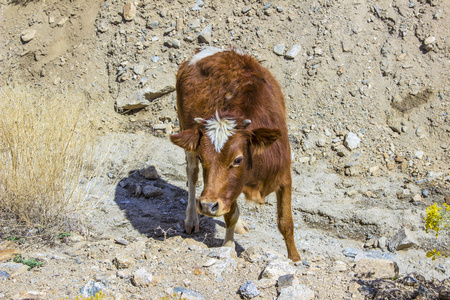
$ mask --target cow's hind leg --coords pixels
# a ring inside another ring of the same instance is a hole
[[[186,217],[184,221],[185,231],[190,235],[192,231],[197,232],[199,231],[199,224],[195,194],[196,190],[196,185],[198,178],[199,167],[198,166],[198,159],[196,155],[190,152],[186,151],[186,158],[187,166],[186,168],[188,180],[188,203],[186,211]]]
[[[234,235],[235,229],[239,219],[239,209],[236,202],[234,202],[231,206],[231,207],[230,211],[226,214],[225,213],[224,218],[226,226],[226,233],[225,238],[223,243],[223,247],[230,247],[235,248],[234,237]]]
[[[243,217],[239,217],[237,222],[235,226],[235,233],[240,234],[245,234],[249,232],[250,230],[248,226],[242,218]]]
[[[278,228],[284,238],[286,245],[288,253],[288,258],[293,261],[297,261],[302,260],[296,248],[294,238],[294,225],[292,216],[291,205],[291,183],[287,186],[283,186],[276,192],[277,198]]]

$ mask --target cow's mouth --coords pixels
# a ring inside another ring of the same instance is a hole
[[[206,199],[208,200],[199,200],[197,207],[198,212],[206,216],[215,217],[221,216],[227,213],[230,209],[226,210],[224,205],[223,205],[221,201],[217,200],[212,200]]]

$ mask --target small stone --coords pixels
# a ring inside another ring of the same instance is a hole
[[[337,75],[341,76],[342,74],[343,76],[344,71],[344,67],[342,66],[340,66],[337,71]]]
[[[47,296],[46,292],[34,291],[29,291],[27,292],[20,292],[17,298],[16,297],[13,299],[22,300],[26,300],[30,299],[35,300],[42,300],[47,299],[46,296]]]
[[[64,17],[62,18],[56,23],[58,27],[60,27],[64,26],[64,25],[69,19],[68,17]]]
[[[9,279],[10,277],[9,273],[5,271],[0,271],[0,281]]]
[[[354,258],[358,253],[358,251],[352,248],[345,248],[342,252],[344,256]]]
[[[152,185],[145,185],[142,189],[142,194],[147,198],[152,198],[157,197],[163,194],[164,193],[162,189],[158,187],[156,187]]]
[[[373,174],[374,173],[379,170],[379,166],[374,166],[369,169],[369,173]]]
[[[431,36],[427,38],[424,40],[424,45],[428,46],[429,45],[435,42],[436,38],[433,36]]]
[[[347,266],[345,262],[341,261],[335,261],[334,269],[339,272],[343,272],[347,271]]]
[[[152,62],[157,63],[159,60],[159,56],[155,55],[151,57]]]
[[[282,289],[280,294],[277,298],[277,300],[311,300],[315,299],[315,295],[314,291],[309,288],[305,285],[293,285],[295,286],[290,286],[286,288]]]
[[[205,299],[200,293],[181,287],[175,287],[173,290],[174,293],[179,294],[179,295],[181,299],[198,300],[205,300]]]
[[[294,44],[291,49],[286,52],[285,57],[288,59],[293,59],[298,55],[301,50],[301,46],[298,44]]]
[[[444,198],[444,202],[449,205],[450,205],[450,195],[446,195]]]
[[[344,140],[344,144],[349,150],[353,150],[359,147],[361,140],[358,136],[352,132],[348,132],[345,137]]]
[[[415,237],[411,231],[404,227],[403,227],[399,229],[399,230],[391,239],[389,242],[388,247],[389,251],[394,252],[398,250],[408,249],[409,248],[414,247],[418,245],[418,242]]]
[[[278,44],[274,46],[273,51],[273,52],[279,56],[282,56],[284,53],[285,45],[283,44]]]
[[[132,271],[129,269],[123,269],[125,270],[120,270],[116,272],[117,277],[121,278],[122,279],[127,279],[131,278],[132,274]]]
[[[86,298],[94,297],[95,295],[96,294],[103,290],[106,290],[106,288],[102,283],[93,281],[94,280],[89,280],[79,291],[82,296]]]
[[[421,159],[422,159],[424,155],[424,152],[422,151],[416,151],[414,155],[416,157],[414,158]]]
[[[355,190],[351,190],[347,192],[346,191],[346,195],[350,196],[351,197],[357,194],[359,192]]]
[[[199,28],[201,23],[200,24],[200,19],[196,19],[192,20],[192,21],[188,23],[188,27],[191,29],[195,29]]]
[[[151,165],[151,166],[146,167],[140,170],[139,169],[139,174],[146,179],[153,180],[155,180],[159,178],[157,171],[155,166]]]
[[[264,269],[261,274],[261,278],[267,278],[269,279],[274,278],[278,278],[283,275],[290,274],[294,274],[296,273],[296,269],[295,267],[290,265],[289,261],[277,259],[269,262]]]
[[[135,74],[140,75],[142,74],[144,70],[144,66],[142,65],[138,65],[133,68]]]
[[[236,258],[237,256],[236,250],[230,247],[217,247],[219,248],[215,248],[206,256],[213,258],[221,259]]]
[[[155,99],[172,92],[176,89],[175,88],[173,85],[167,85],[162,88],[151,88],[147,89],[142,93],[144,98],[149,101],[153,101]]]
[[[418,202],[422,201],[422,198],[420,194],[415,194],[412,199],[414,202]]]
[[[383,236],[378,239],[378,248],[382,249],[383,251],[387,250],[387,238]]]
[[[241,253],[240,258],[244,258],[243,259],[248,262],[253,263],[257,262],[264,252],[262,248],[258,246],[250,246],[252,247],[248,247],[245,251]]]
[[[158,21],[154,20],[148,20],[146,24],[146,27],[150,29],[156,29],[158,27],[159,23]]]
[[[172,134],[173,125],[171,124],[156,124],[154,125],[153,126],[153,131],[156,133],[160,133],[163,135],[167,135],[165,136]]]
[[[148,272],[145,268],[141,268],[134,272],[133,273],[131,280],[132,284],[138,287],[147,287],[155,283],[155,281],[152,274]]]
[[[252,8],[251,6],[244,6],[241,10],[242,14],[245,14],[249,12]]]
[[[386,162],[386,166],[389,171],[393,170],[395,167],[395,163],[391,161],[387,161],[389,162]]]
[[[135,18],[137,10],[135,5],[131,2],[129,2],[125,4],[123,8],[123,16],[126,21],[131,21]]]
[[[201,43],[205,43],[210,44],[212,40],[212,25],[210,24],[204,28],[200,33],[198,36],[199,42]]]
[[[278,293],[280,293],[282,289],[293,285],[296,284],[298,284],[298,281],[293,274],[286,274],[288,275],[283,275],[278,278],[277,285],[277,289]]]
[[[403,156],[397,155],[395,158],[395,162],[400,163],[402,163],[404,160]]]
[[[23,43],[26,43],[30,41],[35,37],[36,31],[36,30],[30,28],[23,31],[22,31],[21,35],[21,39]]]
[[[395,261],[384,259],[377,259],[365,258],[358,261],[355,266],[354,269],[357,277],[366,279],[375,278],[391,279],[395,277],[398,277],[399,273],[399,269],[397,264]]]
[[[251,299],[259,295],[260,295],[260,293],[253,281],[248,281],[241,285],[241,286],[238,291],[241,296],[246,299]]]
[[[134,265],[135,263],[135,261],[133,259],[129,258],[129,256],[125,254],[119,254],[113,259],[112,263],[116,266],[117,269],[126,269]]]
[[[121,238],[117,238],[113,240],[118,244],[127,246],[129,243],[127,240]]]
[[[0,261],[1,261],[14,258],[16,254],[18,254],[21,252],[17,249],[11,248],[7,248],[8,245],[5,246],[6,249],[2,249],[1,245],[0,248]],[[11,245],[10,245],[11,247],[13,246]]]
[[[259,280],[258,280],[256,284],[258,288],[263,289],[265,289],[273,287],[277,284],[277,280],[275,279],[270,279],[264,278]]]

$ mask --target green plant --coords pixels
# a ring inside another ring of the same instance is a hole
[[[58,234],[58,238],[61,239],[65,237],[71,236],[71,233],[69,233],[65,232],[67,233],[62,233]]]
[[[23,244],[24,242],[23,238],[17,237],[18,236],[15,236],[11,237],[7,237],[4,239],[14,241],[20,244]]]
[[[16,254],[15,258],[13,260],[14,262],[23,264],[29,266],[28,271],[29,271],[33,268],[42,266],[45,263],[41,262],[40,262],[33,258],[26,259],[24,258],[20,255]]]
[[[450,206],[444,203],[442,207],[435,203],[429,206],[426,211],[426,215],[425,220],[426,224],[425,225],[426,232],[433,231],[435,232],[436,237],[438,237],[441,230],[448,230],[450,227]],[[427,252],[426,256],[434,260],[441,255],[447,256],[447,254],[441,252],[435,249]]]

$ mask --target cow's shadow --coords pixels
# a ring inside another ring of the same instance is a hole
[[[120,209],[124,211],[126,217],[135,229],[140,233],[157,240],[164,240],[170,237],[179,236],[186,238],[190,238],[203,243],[209,247],[220,247],[223,242],[223,237],[215,238],[216,230],[216,226],[226,227],[223,218],[213,218],[199,215],[200,230],[198,233],[186,234],[184,228],[184,221],[187,204],[188,194],[186,190],[171,184],[160,178],[152,180],[144,178],[138,171],[134,170],[129,172],[128,176],[119,181],[116,187],[114,199]],[[236,242],[236,250],[239,256],[244,251],[243,247]]]

